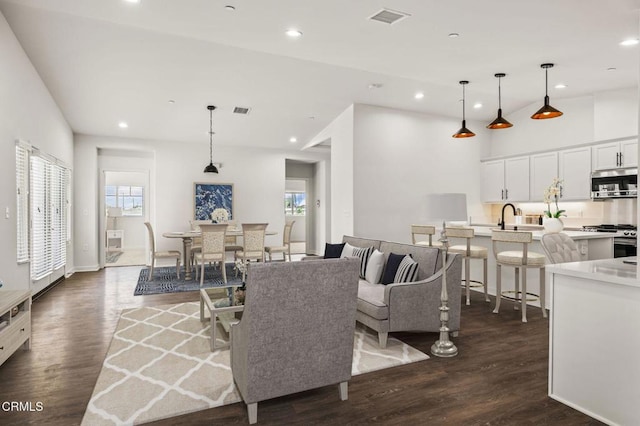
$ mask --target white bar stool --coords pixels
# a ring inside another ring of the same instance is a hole
[[[454,253],[462,255],[464,260],[465,275],[464,278],[466,290],[466,305],[470,305],[470,287],[484,287],[485,302],[490,302],[487,290],[488,249],[484,247],[480,246],[471,245],[471,240],[475,234],[473,228],[461,227],[447,227],[446,230],[447,237],[452,238],[462,238],[466,239],[466,244],[462,245],[454,245],[449,248],[449,253]],[[483,281],[473,280],[470,277],[470,260],[478,259],[483,261]]]
[[[435,234],[436,230],[435,226],[425,225],[411,225],[412,245],[434,246],[438,247],[442,244],[438,241],[433,241],[433,235]],[[429,238],[426,240],[422,240],[418,241],[416,236],[426,236]]]
[[[528,251],[528,244],[532,242],[532,233],[523,231],[494,230],[492,233],[492,239],[493,251],[497,267],[497,278],[496,305],[493,313],[499,313],[500,302],[502,297],[516,301],[520,301],[522,316],[522,322],[527,322],[526,313],[527,302],[538,300],[538,295],[527,292],[526,281],[526,272],[528,268],[535,268],[539,269],[540,277],[540,294],[539,296],[543,317],[547,317],[545,305],[545,255],[538,253]],[[515,291],[501,291],[501,266],[508,266],[515,267]],[[522,251],[498,251],[498,242],[522,244]],[[522,291],[520,291],[519,286],[520,269],[522,269]],[[507,295],[513,293],[513,298]],[[513,309],[518,309],[517,304]]]

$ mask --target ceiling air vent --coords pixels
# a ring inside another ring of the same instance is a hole
[[[378,12],[370,17],[368,19],[381,22],[388,24],[393,24],[407,17],[411,16],[410,14],[402,12],[389,9],[383,9]]]
[[[242,107],[234,107],[233,113],[246,115],[247,114],[250,112],[250,108]]]

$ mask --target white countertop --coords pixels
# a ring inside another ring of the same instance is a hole
[[[638,266],[636,265],[625,263],[625,261],[635,261],[637,257],[627,257],[623,258],[606,259],[546,265],[546,270],[551,273],[584,278],[591,280],[601,281],[630,286],[640,288],[640,282],[638,279]]]
[[[575,231],[569,230],[564,230],[563,232],[574,240],[591,239],[613,238],[616,233],[596,232]],[[474,226],[475,237],[490,237],[492,230],[499,230],[499,227],[495,226],[490,227],[480,226]],[[539,241],[544,233],[543,230],[524,229],[518,228],[520,230],[532,232],[533,240]],[[511,225],[507,225],[507,230],[511,230],[513,229]]]

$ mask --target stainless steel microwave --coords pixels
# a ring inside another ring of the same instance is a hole
[[[637,198],[637,180],[638,168],[618,168],[620,169],[602,170],[592,172],[591,177],[591,198],[595,200],[602,199],[625,198]]]

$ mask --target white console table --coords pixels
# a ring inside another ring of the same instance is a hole
[[[106,238],[107,244],[107,251],[122,251],[124,243],[124,230],[107,230],[107,234]]]
[[[4,363],[10,356],[22,346],[24,350],[29,350],[31,346],[31,292],[19,290],[0,290],[0,365]]]

